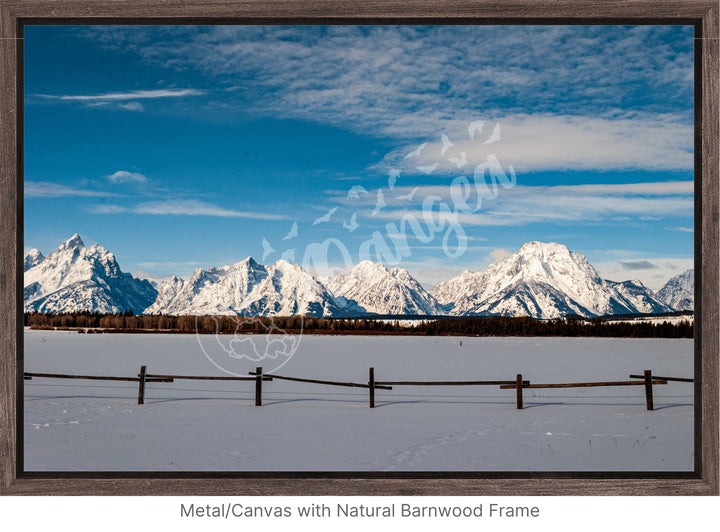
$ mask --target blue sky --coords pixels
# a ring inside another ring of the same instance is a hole
[[[585,254],[606,279],[639,279],[655,290],[671,276],[693,266],[693,32],[690,26],[477,26],[431,27],[402,26],[332,27],[256,26],[235,27],[29,26],[25,30],[25,246],[48,253],[77,231],[88,245],[97,242],[114,252],[123,270],[150,277],[189,276],[195,268],[230,264],[251,256],[267,265],[283,257],[329,276],[364,258],[405,267],[427,287],[467,269],[479,270],[530,240],[557,241]]]

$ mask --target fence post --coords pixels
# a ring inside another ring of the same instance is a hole
[[[516,379],[516,393],[517,409],[523,409],[523,381],[522,374],[517,374]]]
[[[645,389],[647,410],[651,411],[654,410],[653,398],[652,381],[652,374],[651,370],[644,370]]]
[[[140,370],[139,381],[138,404],[140,405],[144,404],[145,383],[146,379],[146,372],[147,366],[142,365]]]
[[[369,387],[369,408],[375,408],[375,384],[374,371],[374,367],[369,367],[369,379],[368,383]]]
[[[256,367],[255,388],[255,406],[262,406],[262,381],[263,377],[262,373],[263,369],[262,367]]]

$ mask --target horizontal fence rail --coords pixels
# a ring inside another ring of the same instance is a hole
[[[524,380],[522,374],[517,374],[514,380],[441,381],[381,381],[375,379],[375,368],[369,368],[367,383],[348,382],[263,374],[263,367],[258,367],[247,376],[208,376],[157,374],[147,373],[147,366],[141,366],[139,374],[135,377],[104,376],[25,372],[24,379],[43,378],[98,380],[134,382],[138,382],[138,404],[144,404],[145,388],[146,383],[167,383],[180,380],[229,381],[255,381],[255,406],[262,406],[262,381],[280,380],[332,386],[363,388],[368,389],[369,408],[375,408],[375,390],[393,390],[392,386],[482,386],[486,385],[497,386],[501,389],[516,389],[516,409],[523,409],[523,389],[604,387],[627,386],[645,386],[646,410],[654,410],[652,385],[666,385],[669,381],[693,383],[694,379],[678,377],[653,376],[651,370],[645,370],[643,375],[629,375],[629,377],[643,380],[554,383],[533,383],[529,380]]]
[[[526,389],[531,388],[568,388],[591,387],[631,386],[636,385],[645,385],[645,381],[610,381],[606,382],[588,382],[566,383],[540,384],[523,384],[522,388]],[[516,389],[516,383],[506,385],[500,385],[501,389]],[[667,384],[667,380],[660,380],[656,378],[653,378],[653,384]]]
[[[522,390],[525,388],[573,388],[596,387],[632,386],[641,385],[645,387],[646,403],[646,410],[654,410],[653,396],[653,392],[652,388],[653,384],[667,384],[667,380],[659,380],[652,376],[651,370],[645,370],[641,381],[612,381],[590,382],[559,383],[545,384],[531,384],[525,385],[521,374],[517,375],[515,384],[501,385],[500,389],[516,389],[516,399],[517,409],[523,409],[523,399]]]
[[[140,377],[126,377],[104,376],[80,375],[59,374],[45,373],[30,373],[26,372],[24,375],[24,380],[32,380],[33,377],[40,378],[78,379],[95,380],[120,381],[135,382],[140,382]],[[146,382],[173,382],[173,379],[168,377],[161,377],[153,376],[153,378],[146,378]]]
[[[145,377],[152,378],[165,379],[206,380],[229,381],[256,381],[255,377],[225,376],[201,376],[179,375],[171,375],[149,374]],[[263,375],[262,379],[265,381],[272,381],[274,377],[267,375]]]
[[[662,376],[652,375],[653,380],[660,380],[678,382],[684,382],[693,383],[694,379],[690,378],[672,377],[668,377]],[[644,375],[634,375],[630,374],[628,378],[637,378],[644,379]]]
[[[497,380],[495,381],[377,381],[376,384],[381,385],[396,385],[400,386],[404,385],[415,386],[471,386],[494,385],[501,385],[510,384],[515,385],[515,380]],[[523,381],[524,386],[529,385],[529,381]]]
[[[331,381],[314,379],[293,377],[281,376],[273,374],[271,379],[284,380],[298,382],[310,383],[335,386],[369,388],[370,384],[357,383],[349,382]],[[376,389],[392,390],[391,386],[378,386],[378,384],[390,384],[388,383],[380,383],[376,382]],[[248,372],[252,375],[255,375],[255,372]]]

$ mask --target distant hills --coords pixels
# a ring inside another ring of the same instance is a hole
[[[260,264],[250,257],[231,265],[196,269],[188,280],[175,277],[153,283],[122,272],[113,254],[97,244],[88,248],[76,234],[45,258],[38,250],[30,250],[24,261],[24,305],[27,312],[70,312],[83,310],[106,313],[132,312],[136,314],[287,316],[300,314],[321,317],[341,317],[371,315],[529,316],[540,319],[550,319],[572,314],[589,317],[614,314],[659,313],[693,309],[694,271],[689,270],[669,280],[657,293],[635,280],[616,282],[602,279],[583,255],[557,243],[527,242],[516,253],[497,261],[481,272],[466,271],[437,285],[428,293],[406,269],[364,261],[331,280],[322,281],[295,264],[281,259],[269,266]]]

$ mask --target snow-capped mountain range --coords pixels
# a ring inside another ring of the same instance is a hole
[[[299,266],[281,259],[269,268],[260,264],[249,257],[233,265],[207,269],[196,269],[190,279],[185,281],[176,277],[156,284],[159,294],[153,304],[144,311],[149,314],[163,313],[167,314],[222,315],[250,315],[259,316],[300,314],[318,316],[337,315],[340,311],[326,287]]]
[[[303,314],[312,316],[335,317],[370,315],[532,316],[543,320],[574,314],[590,317],[611,314],[657,313],[692,309],[694,276],[692,269],[672,279],[656,294],[638,281],[616,282],[602,279],[583,255],[556,243],[529,242],[512,255],[495,262],[482,272],[465,271],[452,279],[439,283],[429,293],[404,269],[363,261],[335,279],[320,280],[295,264],[280,260],[267,267],[249,257],[235,264],[214,268],[198,268],[187,281],[176,277],[161,281],[141,280],[121,271],[113,254],[96,244],[88,249],[77,234],[46,257],[34,249],[25,258],[25,310],[31,312],[95,311],[116,313],[127,311],[149,314],[242,315],[262,316]]]

